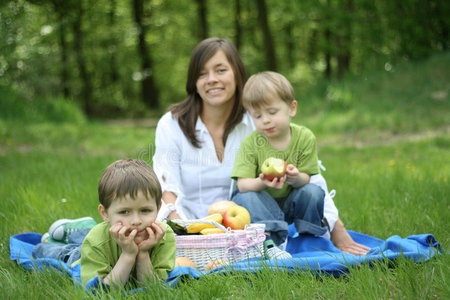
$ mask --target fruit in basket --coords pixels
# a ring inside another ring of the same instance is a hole
[[[183,266],[187,266],[196,269],[195,263],[193,261],[186,257],[176,257],[175,263],[175,267]]]
[[[223,217],[223,223],[226,228],[230,227],[230,228],[235,230],[238,229],[244,229],[246,225],[250,225],[251,221],[250,215],[247,209],[241,206],[237,205],[231,207],[227,209]]]
[[[270,157],[265,160],[261,167],[261,170],[267,180],[271,181],[275,178],[279,179],[283,177],[286,172],[287,167],[287,163],[284,160],[272,157]]]
[[[217,228],[216,226],[212,224],[202,223],[191,223],[193,224],[189,224],[186,228],[187,233],[198,233],[202,230],[206,228]],[[210,215],[199,220],[212,220],[220,224],[222,224],[223,218],[221,214],[212,214],[214,215]]]
[[[200,234],[204,235],[211,234],[217,234],[224,233],[226,232],[219,228],[206,228],[202,230],[201,229]]]
[[[222,201],[218,201],[211,204],[208,209],[208,215],[210,215],[218,213],[222,215],[223,216],[226,210],[230,207],[238,205],[235,202],[226,200],[220,200]]]
[[[212,269],[217,268],[224,265],[227,265],[228,263],[221,259],[217,259],[208,263],[205,267],[205,271],[208,271]]]

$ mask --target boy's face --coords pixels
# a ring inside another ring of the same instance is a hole
[[[274,141],[282,139],[289,135],[290,129],[290,122],[292,117],[295,116],[297,109],[297,103],[295,100],[289,105],[278,97],[274,95],[269,103],[263,104],[259,107],[249,108],[250,113],[258,131],[267,137],[269,141]]]
[[[105,222],[109,222],[111,225],[119,223],[129,228],[128,234],[136,228],[138,232],[136,239],[142,240],[146,238],[148,234],[145,230],[145,228],[149,227],[156,219],[159,207],[157,207],[155,199],[149,196],[149,198],[143,193],[139,191],[134,199],[131,198],[129,194],[123,197],[115,199],[111,204],[108,209],[105,209],[103,205],[99,205],[99,211]]]

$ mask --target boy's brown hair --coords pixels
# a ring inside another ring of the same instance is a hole
[[[244,87],[243,94],[243,104],[246,109],[253,108],[257,108],[264,104],[267,104],[271,102],[271,98],[275,95],[285,102],[289,105],[295,100],[293,87],[287,79],[282,75],[278,73],[270,71],[267,71],[255,74],[250,77]]]
[[[156,175],[153,170],[145,161],[133,159],[126,159],[116,161],[107,167],[102,175],[98,185],[98,191],[99,201],[107,210],[112,202],[118,198],[123,197],[129,194],[132,199],[134,199],[139,191],[145,194],[148,198],[152,197],[155,199],[158,209],[161,201],[162,193],[161,187]]]

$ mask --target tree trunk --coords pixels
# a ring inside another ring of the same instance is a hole
[[[235,45],[238,50],[239,50],[241,46],[242,36],[241,15],[241,11],[240,0],[235,0],[235,24]]]
[[[311,64],[311,65],[316,61],[317,57],[317,46],[318,34],[318,30],[314,28],[312,31],[310,36],[308,40],[308,46],[307,55],[309,64]]]
[[[63,14],[58,14],[59,16],[58,32],[60,48],[61,56],[61,68],[60,73],[61,87],[64,99],[69,99],[71,94],[70,92],[69,85],[68,59],[68,51],[66,39],[66,26]]]
[[[108,47],[112,48],[110,52],[110,78],[112,83],[115,84],[119,81],[119,74],[117,64],[116,53],[115,48],[116,50],[116,37],[112,35],[111,41]],[[116,25],[116,21],[115,16],[116,12],[117,2],[116,0],[111,0],[110,3],[109,20],[109,24],[111,28]]]
[[[294,41],[292,30],[293,32],[294,25],[292,21],[289,21],[285,28],[286,36],[287,36],[286,45],[287,59],[289,66],[289,68],[293,68],[295,65],[294,51],[295,49],[295,39]]]
[[[153,62],[150,54],[147,47],[146,38],[145,40],[147,28],[144,24],[144,0],[133,0],[133,7],[136,25],[138,29],[138,49],[141,61],[141,66],[142,78],[141,85],[142,95],[142,100],[146,105],[149,109],[155,109],[159,107],[159,92],[154,82],[153,69]]]
[[[270,70],[275,71],[277,70],[277,63],[274,46],[272,38],[268,21],[267,11],[266,4],[265,0],[257,0],[258,12],[258,17],[263,34],[264,44],[266,51],[267,65]]]
[[[337,45],[338,49],[337,62],[337,73],[338,79],[342,79],[344,75],[348,70],[350,65],[351,51],[351,45],[352,29],[351,16],[353,12],[353,0],[345,0],[344,6],[342,10],[342,14],[344,15],[343,22],[339,27],[341,30],[337,37]]]
[[[82,20],[84,12],[83,7],[83,1],[77,2],[76,13],[75,18],[73,23],[74,41],[74,47],[76,58],[77,63],[82,83],[82,92],[81,92],[83,111],[88,115],[93,115],[92,98],[92,88],[91,83],[90,76],[87,69],[86,62],[83,50],[83,43]]]
[[[326,67],[325,72],[325,76],[327,79],[331,79],[332,70],[331,61],[331,56],[332,58],[331,51],[332,39],[332,35],[330,27],[330,20],[328,17],[331,10],[331,1],[327,0],[326,12],[325,17],[326,26],[324,36],[325,34],[325,43],[326,45],[324,50],[325,58],[325,63]]]
[[[200,40],[206,39],[208,36],[208,31],[207,12],[207,7],[206,0],[197,0],[198,8],[199,26],[199,30]]]

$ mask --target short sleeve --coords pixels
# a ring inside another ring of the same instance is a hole
[[[95,241],[92,240],[89,234],[88,234],[85,239],[82,246],[81,255],[81,279],[84,286],[89,280],[90,280],[97,276],[103,278],[104,278],[111,272],[112,268],[108,257],[105,253],[104,249],[97,248]]]
[[[255,178],[258,174],[257,175],[258,169],[258,159],[256,154],[256,150],[252,147],[250,142],[253,138],[254,134],[252,133],[244,139],[239,148],[238,153],[235,160],[231,176],[233,179],[244,178]]]

